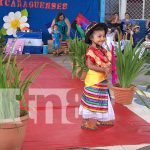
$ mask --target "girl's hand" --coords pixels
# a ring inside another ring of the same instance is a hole
[[[90,59],[89,57],[86,61],[86,64],[89,69],[99,72],[105,72],[107,75],[111,73],[112,72],[111,65],[110,65],[107,67],[100,67],[94,64]]]
[[[67,34],[68,38],[70,36],[70,32],[68,30]]]
[[[112,72],[112,68],[110,67],[106,67],[108,68],[104,68],[105,73],[108,75]]]

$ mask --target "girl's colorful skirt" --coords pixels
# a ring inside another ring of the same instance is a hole
[[[83,93],[81,100],[81,104],[79,110],[79,114],[85,119],[91,119],[89,118],[95,119],[101,121],[111,121],[115,119],[115,117],[113,109],[111,102],[111,100],[109,90],[107,85],[107,81],[106,80],[100,83],[96,84],[95,84],[91,86],[85,87]]]

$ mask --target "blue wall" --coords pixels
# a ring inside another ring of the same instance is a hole
[[[72,23],[76,17],[79,12],[81,13],[90,20],[95,21],[99,21],[99,0],[40,0],[42,1],[37,0],[36,2],[41,2],[41,6],[39,4],[38,7],[38,8],[30,8],[32,5],[29,7],[29,3],[33,4],[31,0],[26,0],[27,4],[27,9],[29,13],[28,20],[29,25],[30,23],[30,29],[33,31],[42,31],[43,33],[43,40],[45,44],[48,38],[50,38],[50,36],[47,30],[47,25],[50,24],[57,14],[59,12],[63,12],[70,21]],[[19,10],[20,11],[24,9],[23,5],[24,5],[25,0],[10,0],[9,2],[11,3],[7,3],[8,1],[9,0],[0,0],[0,27],[2,27],[4,22],[3,21],[3,16],[8,15],[9,12],[11,11],[15,12]],[[46,3],[49,3],[54,5],[56,4],[57,5],[56,8],[52,9],[52,6],[50,9],[40,8],[39,7],[44,7]],[[19,2],[23,3],[18,8],[17,3]],[[13,1],[13,5],[12,3]],[[11,6],[12,4],[12,8]]]
[[[146,20],[136,20],[138,19],[134,20],[136,24],[138,24],[140,27],[140,34],[139,35],[141,39],[145,37],[146,31]]]
[[[145,35],[146,31],[146,20],[136,20],[137,23],[140,27],[140,36],[142,39]]]

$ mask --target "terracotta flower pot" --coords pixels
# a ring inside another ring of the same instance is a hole
[[[20,150],[22,144],[24,140],[26,127],[27,126],[27,122],[29,117],[27,114],[26,116],[20,117],[20,122],[8,122],[7,120],[7,123],[0,124],[0,150]]]
[[[127,105],[131,104],[134,96],[135,91],[135,87],[133,86],[132,86],[129,88],[123,88],[114,86],[113,85],[112,90],[114,94],[114,96],[115,102],[120,104]]]

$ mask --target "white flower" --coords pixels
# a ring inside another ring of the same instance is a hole
[[[13,35],[14,37],[16,36],[16,32],[18,28],[20,29],[25,27],[29,27],[29,24],[27,22],[27,17],[25,16],[21,16],[21,12],[19,11],[15,12],[16,13],[12,12],[11,12],[7,15],[9,16],[4,16],[3,18],[4,22],[5,22],[3,26],[6,30],[7,35]]]

